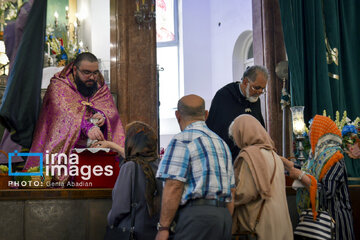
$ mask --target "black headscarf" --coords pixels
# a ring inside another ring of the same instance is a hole
[[[157,137],[153,129],[148,125],[142,122],[136,121],[131,123],[126,126],[125,155],[125,161],[133,161],[141,166],[146,178],[146,183],[145,198],[147,203],[150,216],[159,211],[160,205],[160,197],[154,198],[157,196],[159,196],[155,177],[154,172],[152,168],[149,163],[154,161],[158,159],[157,146]]]

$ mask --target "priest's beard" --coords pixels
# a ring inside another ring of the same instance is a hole
[[[246,91],[246,100],[247,100],[252,103],[254,103],[258,100],[259,96],[250,96],[250,84],[247,84]]]
[[[86,82],[93,82],[93,85],[88,87],[89,86],[86,86],[84,82],[83,83],[77,74],[76,73],[75,79],[75,83],[77,87],[77,89],[80,93],[82,95],[85,97],[90,97],[94,95],[94,94],[98,89],[98,87],[96,81],[92,80],[86,80]]]

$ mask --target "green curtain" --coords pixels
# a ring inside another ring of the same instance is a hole
[[[289,62],[290,86],[293,106],[305,106],[305,119],[308,120],[316,114],[322,114],[324,108],[334,120],[337,109],[341,115],[345,109],[349,118],[353,120],[360,115],[360,66],[360,19],[355,16],[360,8],[360,0],[279,0],[284,37]],[[346,164],[350,177],[360,177],[360,160],[346,158]]]
[[[340,5],[339,10],[341,18],[340,25],[340,41],[342,52],[341,58],[343,85],[345,91],[346,109],[352,121],[356,116],[360,116],[360,96],[359,92],[360,88],[360,45],[359,47],[360,39],[360,21],[357,17],[358,11],[360,8],[360,1],[353,0],[351,1],[339,1]],[[348,173],[350,184],[360,184],[360,159],[352,159],[345,155],[345,161]]]
[[[305,106],[305,119],[309,119],[316,114],[321,114],[325,108],[328,114],[334,116],[335,110],[343,111],[346,109],[345,98],[345,94],[343,90],[343,80],[341,74],[341,60],[335,57],[341,56],[340,41],[339,13],[338,0],[325,0],[325,4],[320,0],[279,0],[286,48],[289,62],[292,105],[300,105]],[[331,61],[329,65],[327,61],[327,51]],[[328,40],[328,44],[325,43],[326,36]],[[331,57],[334,52],[338,54]]]
[[[346,107],[349,117],[353,120],[357,117],[360,117],[360,63],[360,19],[358,15],[360,7],[360,1],[356,0],[348,0],[346,1],[338,0],[339,4],[340,44],[342,51],[341,58],[341,70],[342,76],[341,80],[344,91]]]

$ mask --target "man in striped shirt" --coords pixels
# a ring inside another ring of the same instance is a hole
[[[158,224],[158,229],[157,240],[168,239],[169,235],[169,227],[177,214],[175,233],[174,239],[231,239],[231,225],[232,223],[231,214],[233,210],[233,203],[231,192],[235,185],[231,153],[226,143],[206,126],[205,121],[208,113],[205,109],[205,104],[203,99],[196,95],[187,95],[179,100],[177,108],[176,115],[181,131],[171,141],[160,163],[157,173],[157,178],[165,180],[165,184],[163,192],[160,220]]]

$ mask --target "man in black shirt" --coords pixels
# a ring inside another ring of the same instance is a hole
[[[219,90],[218,90],[213,99],[211,105],[208,118],[207,118],[206,123],[209,128],[220,136],[228,145],[232,153],[233,161],[235,160],[240,150],[229,137],[228,132],[229,126],[236,117],[242,114],[250,114],[260,121],[260,122],[265,128],[264,120],[261,111],[261,106],[259,96],[265,92],[269,74],[266,68],[262,66],[253,66],[248,68],[247,68],[243,75],[241,82],[233,82],[228,84]]]

